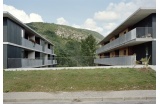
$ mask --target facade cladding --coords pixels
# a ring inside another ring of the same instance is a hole
[[[57,63],[57,61],[55,59],[55,55],[53,49],[54,45],[46,39],[37,33],[26,25],[21,22],[9,13],[8,12],[4,12],[3,15],[3,67],[4,69],[9,68],[16,68],[35,67],[52,67],[56,65]]]
[[[156,9],[150,8],[140,8],[128,18],[119,26],[109,34],[99,43],[101,46],[102,47],[96,50],[96,54],[98,54],[99,58],[95,59],[94,62],[95,63],[99,65],[134,65],[136,61],[140,61],[143,57],[143,59],[145,58],[149,59],[149,64],[152,65],[156,65]],[[143,62],[139,63],[142,64],[142,63]],[[150,60],[149,58],[150,56]]]

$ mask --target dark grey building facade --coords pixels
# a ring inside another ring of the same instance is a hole
[[[156,9],[154,8],[140,8],[129,17],[121,24],[114,30],[109,34],[99,43],[101,46],[102,47],[96,50],[96,54],[98,54],[99,58],[95,59],[94,62],[99,65],[134,65],[137,59],[137,61],[139,61],[143,58],[149,58],[150,56],[149,64],[152,65],[156,65]]]
[[[9,13],[7,12],[3,12],[3,67],[4,69],[9,68],[16,68],[35,67],[52,67],[56,65],[57,63],[57,61],[55,59],[54,49],[54,45],[49,41],[36,32]]]

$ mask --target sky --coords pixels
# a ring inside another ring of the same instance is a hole
[[[156,7],[156,0],[3,0],[3,11],[7,11],[9,12],[24,23],[35,22],[42,22],[53,23],[72,26],[76,28],[82,28],[91,30],[96,31],[105,36],[111,32],[114,29],[136,10],[141,7]]]

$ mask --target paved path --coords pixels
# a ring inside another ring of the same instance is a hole
[[[141,101],[113,101],[103,102],[105,101],[97,102],[4,102],[4,104],[156,104],[156,101],[150,100],[145,100]]]
[[[76,92],[15,92],[5,93],[3,94],[3,98],[4,102],[23,102],[34,101],[67,101],[74,102],[91,101],[111,101],[116,100],[120,101],[135,100],[155,100],[156,98],[156,91],[154,90],[131,90],[129,91],[94,91]]]

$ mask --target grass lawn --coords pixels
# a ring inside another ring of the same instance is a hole
[[[115,69],[117,68],[113,68],[109,69],[95,69],[87,70],[83,69],[79,70],[54,70],[34,71],[4,71],[3,74],[3,91],[6,92],[35,92],[39,91],[44,92],[65,91],[98,91],[119,90],[155,90],[156,88],[156,72],[152,70],[148,70],[148,71],[137,69],[127,68],[123,68]]]

